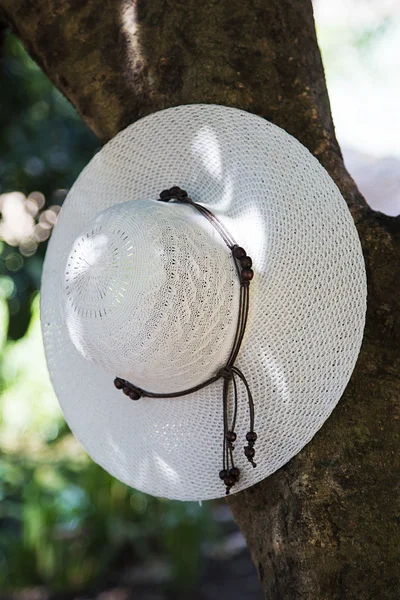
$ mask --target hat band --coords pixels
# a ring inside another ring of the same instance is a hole
[[[198,391],[222,378],[223,382],[223,426],[224,430],[223,447],[223,467],[219,474],[226,487],[226,494],[230,494],[230,489],[239,481],[240,471],[234,464],[233,444],[237,437],[235,431],[238,403],[238,379],[244,385],[248,399],[250,422],[250,428],[246,436],[247,444],[244,448],[244,453],[250,463],[256,467],[254,460],[255,453],[254,444],[257,438],[257,434],[254,430],[254,401],[247,380],[239,368],[234,365],[244,336],[249,310],[249,286],[254,274],[252,268],[252,260],[243,248],[238,245],[222,223],[212,212],[203,206],[196,203],[189,197],[186,191],[176,186],[161,192],[159,201],[167,202],[171,200],[190,205],[205,217],[215,228],[231,251],[240,284],[239,308],[238,321],[233,346],[226,365],[212,377],[197,386],[178,392],[161,394],[149,392],[138,387],[126,380],[116,377],[114,381],[115,387],[121,390],[133,400],[138,400],[142,397],[159,398],[170,398],[184,396]],[[228,407],[231,384],[232,384],[234,401],[230,427]]]

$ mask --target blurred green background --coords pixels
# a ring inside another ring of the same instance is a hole
[[[39,317],[39,289],[42,264],[47,241],[68,188],[98,148],[98,143],[67,102],[29,58],[16,37],[7,34],[1,67],[0,120],[0,237],[0,350],[1,354],[0,377],[0,591],[46,584],[53,591],[83,589],[100,579],[107,580],[107,574],[128,559],[134,565],[143,565],[158,559],[167,572],[164,578],[172,588],[185,589],[195,585],[200,566],[199,558],[202,541],[215,539],[216,529],[209,505],[174,502],[156,499],[132,490],[113,478],[92,462],[71,434],[63,419],[49,381],[42,348]]]
[[[243,551],[244,541],[236,531],[224,503],[180,503],[156,499],[135,491],[118,482],[91,461],[66,426],[48,378],[40,335],[38,290],[46,244],[68,188],[99,147],[97,141],[68,104],[26,54],[17,39],[7,33],[0,63],[0,470],[0,591],[41,587],[55,593],[77,593],[83,590],[119,585],[133,586],[147,576],[175,598],[186,594],[191,599],[210,557],[231,557],[238,548]],[[387,211],[399,212],[399,144],[394,132],[400,115],[397,106],[399,54],[392,53],[390,68],[383,59],[400,32],[400,17],[387,1],[372,9],[370,2],[331,3],[322,0],[315,3],[319,41],[321,45],[339,141],[344,142],[345,158],[372,206],[385,210],[384,205],[374,205],[372,173],[385,165],[385,183],[396,181]],[[207,571],[207,579],[216,579],[216,597],[228,598],[226,581],[230,576],[225,565],[218,576]],[[238,592],[235,597],[260,598],[255,572],[248,566],[244,576],[255,581],[254,591]],[[371,124],[373,134],[365,128],[365,119]],[[382,201],[382,184],[376,199]],[[376,110],[383,101],[384,111]],[[370,180],[363,179],[364,170]]]

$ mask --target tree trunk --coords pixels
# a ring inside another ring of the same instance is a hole
[[[228,499],[233,514],[247,540],[267,599],[358,600],[398,600],[400,594],[399,407],[397,401],[400,389],[400,344],[399,305],[400,221],[370,210],[345,168],[334,131],[319,50],[317,44],[310,0],[175,0],[87,0],[0,0],[0,21],[5,19],[29,52],[103,143],[130,123],[151,112],[174,105],[200,102],[223,104],[253,112],[281,126],[308,147],[330,173],[346,199],[358,228],[365,256],[369,288],[367,321],[364,341],[357,367],[345,394],[327,422],[303,451],[268,479]]]

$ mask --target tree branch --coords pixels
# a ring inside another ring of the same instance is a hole
[[[394,491],[399,479],[399,408],[396,403],[400,390],[399,325],[400,279],[396,270],[400,262],[400,220],[391,219],[369,209],[343,164],[332,121],[322,65],[315,34],[310,0],[211,0],[204,5],[195,0],[139,0],[90,0],[84,3],[77,0],[0,0],[8,21],[29,52],[56,85],[72,103],[87,124],[104,143],[131,122],[151,112],[173,105],[199,102],[225,104],[247,110],[271,120],[299,139],[322,163],[338,185],[355,218],[364,249],[369,286],[369,301],[365,339],[358,364],[346,393],[328,421],[307,447],[278,472],[259,484],[230,498],[229,502],[238,523],[247,538],[267,599],[397,599],[399,586],[399,533],[400,495]]]
[[[78,0],[0,0],[12,28],[24,43],[28,51],[63,94],[70,100],[86,123],[104,143],[130,123],[147,114],[172,105],[200,102],[225,104],[253,112],[274,122],[299,139],[324,165],[338,184],[357,219],[366,205],[344,167],[339,147],[335,137],[320,55],[317,49],[311,3],[307,0],[240,1],[214,0],[201,8],[196,0],[180,1],[171,6],[167,0],[138,1],[124,0],[93,0],[83,3]]]

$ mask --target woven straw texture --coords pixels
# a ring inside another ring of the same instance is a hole
[[[43,337],[50,376],[69,426],[93,459],[121,481],[150,494],[183,500],[209,499],[225,495],[225,487],[218,477],[222,459],[222,384],[221,380],[191,395],[169,399],[144,398],[134,403],[112,386],[115,374],[156,393],[185,389],[206,379],[225,363],[235,332],[238,304],[238,284],[229,252],[210,224],[190,207],[154,202],[161,190],[177,185],[187,190],[192,199],[211,208],[253,259],[255,275],[250,287],[250,311],[245,337],[236,363],[246,376],[255,400],[256,468],[251,467],[242,453],[249,420],[245,392],[240,389],[235,461],[241,470],[240,482],[232,489],[232,494],[267,477],[297,453],[321,427],[340,398],[354,368],[362,340],[366,305],[366,276],[359,239],[348,208],[331,178],[307,149],[281,129],[256,116],[235,109],[213,105],[190,105],[167,109],[140,120],[116,136],[92,159],[68,194],[50,242],[43,271],[41,305]]]
[[[80,234],[74,244],[65,270],[63,303],[65,320],[73,343],[83,356],[111,373],[133,382],[143,389],[157,393],[177,392],[200,385],[226,364],[233,344],[238,315],[239,284],[230,250],[210,223],[191,207],[148,200],[114,205],[97,215]]]

